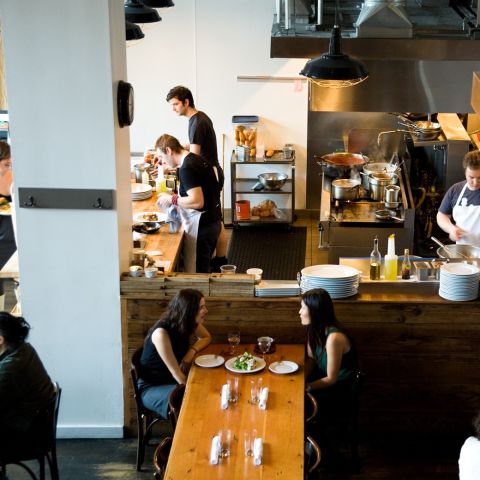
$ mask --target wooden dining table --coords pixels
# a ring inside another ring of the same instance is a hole
[[[264,355],[267,365],[262,371],[244,374],[232,372],[223,365],[213,368],[200,367],[194,364],[189,373],[184,397],[164,478],[168,480],[201,480],[230,479],[267,480],[272,479],[303,480],[304,446],[304,345],[279,345],[274,353]],[[233,434],[230,456],[220,459],[217,465],[210,464],[210,453],[213,437],[222,429],[231,429]],[[261,465],[254,465],[253,458],[244,454],[244,432],[254,429],[263,441],[263,456]],[[262,377],[262,386],[270,388],[265,411],[249,402],[251,381]],[[239,378],[239,398],[237,403],[230,403],[225,411],[221,409],[221,390],[228,378]],[[287,360],[294,362],[300,367],[295,372],[284,374],[272,373],[269,368],[272,363]],[[228,345],[212,344],[197,355],[214,354],[222,356],[227,362],[231,357]],[[236,350],[236,356],[245,351],[261,357],[261,354],[254,353],[254,345],[240,345]]]

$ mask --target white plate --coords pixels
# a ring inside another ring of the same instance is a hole
[[[273,362],[273,363],[269,365],[269,370],[274,373],[279,374],[287,374],[292,373],[298,370],[298,364],[292,361],[283,361],[279,362]]]
[[[201,367],[210,368],[218,367],[219,366],[223,364],[225,360],[222,356],[211,354],[205,354],[207,355],[202,355],[195,358],[195,364]]]
[[[152,192],[152,187],[149,185],[144,184],[140,183],[132,183],[131,186],[131,190],[132,194],[143,194],[148,192]]]
[[[266,363],[262,358],[254,356],[253,358],[257,361],[257,365],[254,369],[250,370],[243,370],[235,368],[233,364],[236,361],[237,357],[234,357],[230,359],[225,362],[225,367],[229,370],[235,373],[239,373],[243,374],[254,373],[260,371],[265,368],[266,364]]]
[[[134,221],[143,223],[146,222],[165,222],[167,215],[166,213],[153,211],[151,212],[142,212],[138,214],[134,215]],[[148,215],[149,214],[154,214],[157,216],[157,220],[148,220],[144,218],[144,215]]]
[[[448,263],[441,266],[441,274],[443,273],[450,274],[458,276],[459,275],[474,275],[479,273],[480,269],[476,266],[468,264],[460,263]]]
[[[360,272],[356,269],[352,267],[341,265],[327,264],[322,265],[315,265],[303,268],[301,271],[302,276],[312,277],[329,278],[345,278],[358,276]]]

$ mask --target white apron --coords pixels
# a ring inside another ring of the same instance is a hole
[[[457,226],[466,232],[466,233],[460,240],[455,243],[460,244],[466,244],[480,247],[480,206],[471,205],[467,206],[467,198],[462,199],[468,184],[465,184],[452,211],[452,216]]]
[[[180,207],[178,208],[182,221],[182,225],[184,230],[183,255],[184,271],[188,273],[196,273],[196,245],[197,241],[199,224],[202,213],[204,213],[193,209],[187,209]]]

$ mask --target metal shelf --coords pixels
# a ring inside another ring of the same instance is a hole
[[[291,194],[293,185],[291,179],[288,179],[281,189],[277,190],[269,190],[265,189],[261,190],[253,190],[253,186],[258,183],[258,179],[237,179],[235,186],[235,193],[240,194],[270,194],[268,195],[277,194]]]

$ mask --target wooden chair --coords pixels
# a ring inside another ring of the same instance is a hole
[[[305,442],[305,449],[304,472],[305,480],[308,480],[311,476],[311,475],[317,468],[321,460],[321,451],[316,441],[311,436],[307,436]]]
[[[153,459],[154,469],[155,467],[154,478],[156,480],[161,480],[163,479],[173,439],[170,437],[165,437],[156,448]]]
[[[175,388],[170,394],[169,399],[169,417],[173,431],[175,433],[176,426],[180,412],[181,406],[183,399],[185,391],[185,384],[178,384]]]
[[[305,392],[305,422],[307,425],[312,423],[315,419],[318,413],[318,403],[314,396],[309,392]]]
[[[138,380],[140,376],[141,367],[140,360],[143,351],[143,347],[139,347],[132,356],[130,372],[134,393],[134,398],[136,406],[137,418],[137,438],[138,440],[137,447],[136,470],[140,471],[145,458],[145,451],[151,437],[153,426],[163,418],[156,413],[149,410],[143,404],[138,386]]]
[[[15,464],[20,466],[27,471],[31,478],[35,480],[45,480],[45,457],[49,465],[51,480],[59,480],[59,474],[56,451],[56,433],[58,416],[61,393],[61,389],[58,384],[54,382],[55,395],[49,405],[38,411],[28,438],[25,438],[25,443],[16,452],[9,452],[4,456],[0,451],[0,478],[6,478],[8,464]],[[39,463],[39,477],[37,477],[31,468],[24,463],[31,460],[37,460]]]

